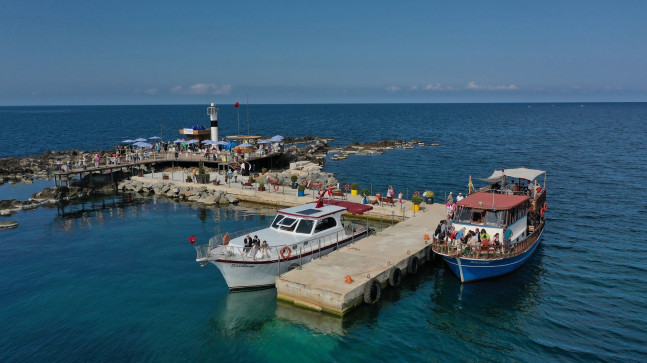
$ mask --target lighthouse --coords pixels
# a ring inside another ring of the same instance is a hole
[[[210,106],[207,109],[207,113],[210,117],[211,125],[211,140],[214,142],[218,142],[218,124],[217,115],[219,108],[215,107],[215,104],[212,102]]]

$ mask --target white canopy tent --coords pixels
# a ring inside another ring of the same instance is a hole
[[[528,180],[534,180],[541,175],[546,173],[545,171],[533,169],[521,168],[515,168],[513,169],[509,169],[495,170],[491,176],[487,178],[480,178],[478,179],[487,182],[494,183],[499,182],[506,178],[518,178]]]

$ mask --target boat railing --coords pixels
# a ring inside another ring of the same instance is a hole
[[[332,245],[339,244],[350,238],[352,242],[366,232],[365,226],[349,224],[344,229],[295,243],[270,246],[266,248],[225,245],[218,236],[211,238],[209,244],[199,245],[195,245],[197,256],[196,260],[205,260],[209,257],[216,257],[216,259],[242,261],[280,261],[294,258],[295,256],[300,257],[310,257],[317,258],[321,256],[323,249]],[[246,232],[241,232],[237,234],[242,236]]]
[[[229,239],[229,240],[237,238],[248,234],[252,234],[257,231],[261,229],[268,228],[271,226],[271,222],[264,226],[258,226],[249,228],[244,230],[240,230],[236,232],[225,232],[217,234],[209,239],[209,244],[212,248],[224,244],[225,240]],[[225,236],[229,236],[226,239]]]
[[[450,239],[438,240],[435,235],[432,239],[432,248],[434,252],[452,257],[463,257],[477,259],[505,258],[517,256],[527,251],[536,241],[544,226],[543,222],[534,228],[533,232],[526,236],[524,235],[517,237],[509,243],[504,243],[498,246],[492,246],[484,247],[480,246],[476,247],[465,244],[457,240],[452,242]]]

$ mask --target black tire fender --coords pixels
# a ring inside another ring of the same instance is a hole
[[[419,258],[416,256],[412,256],[409,260],[407,267],[407,270],[408,274],[414,275],[418,272],[419,268]]]
[[[364,302],[368,304],[373,304],[380,300],[381,294],[381,284],[377,279],[373,278],[365,285],[363,297]]]
[[[430,262],[434,260],[435,254],[431,246],[428,246],[425,251],[425,257],[427,262]]]
[[[389,285],[393,287],[399,287],[402,281],[402,271],[397,267],[393,267],[395,268],[392,268],[389,274]]]

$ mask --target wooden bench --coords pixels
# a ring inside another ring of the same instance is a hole
[[[247,187],[251,188],[252,189],[254,188],[253,183],[254,182],[248,181],[246,182],[241,182],[241,186],[243,189]]]
[[[334,199],[334,197],[341,197],[341,200],[344,201],[347,199],[346,194],[346,193],[339,191],[333,191],[332,194],[332,199]]]
[[[391,204],[389,205],[393,206],[395,205],[395,201],[394,198],[390,198],[384,197],[380,199],[382,199],[382,203]]]
[[[310,182],[308,186],[309,190],[310,189],[318,190],[323,187],[323,184],[321,183],[314,182]]]

